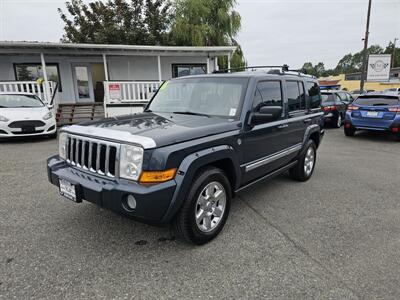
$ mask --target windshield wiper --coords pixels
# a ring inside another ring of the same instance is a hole
[[[201,116],[210,117],[210,116],[206,114],[193,112],[189,111],[175,111],[171,113],[178,114],[194,115]]]

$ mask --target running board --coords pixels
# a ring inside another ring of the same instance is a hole
[[[237,193],[242,191],[257,183],[261,181],[267,180],[277,176],[288,170],[297,164],[298,161],[296,160],[285,166],[279,169],[260,178],[256,179],[256,180],[241,187],[234,192]]]

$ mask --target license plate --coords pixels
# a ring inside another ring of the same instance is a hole
[[[60,179],[59,182],[59,191],[60,195],[72,201],[77,202],[81,202],[77,200],[76,186],[71,183],[63,179]]]
[[[368,117],[377,117],[378,116],[378,112],[372,111],[368,111],[367,114]]]
[[[22,126],[21,130],[23,131],[21,132],[28,133],[35,132],[35,128],[34,126],[26,125],[27,126]]]

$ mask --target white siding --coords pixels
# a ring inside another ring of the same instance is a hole
[[[158,81],[158,77],[157,56],[107,56],[110,80],[147,81]],[[60,103],[76,102],[72,70],[72,63],[103,63],[102,56],[56,56],[45,55],[45,59],[46,63],[58,63],[62,87],[62,91],[59,95]],[[33,54],[31,55],[0,55],[0,81],[16,81],[13,65],[15,63],[40,63],[40,54]],[[162,80],[166,80],[172,78],[172,64],[180,63],[184,64],[197,63],[206,63],[207,59],[206,56],[200,56],[161,56],[161,68]],[[214,68],[214,60],[210,58],[210,68],[212,72]]]

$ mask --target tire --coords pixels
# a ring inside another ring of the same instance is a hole
[[[353,137],[355,135],[355,131],[357,131],[353,128],[351,127],[349,128],[344,128],[344,132],[346,136]]]
[[[230,182],[223,171],[214,167],[209,167],[197,175],[193,182],[188,194],[187,198],[174,220],[173,225],[177,236],[188,242],[200,245],[207,243],[217,236],[223,228],[228,217],[230,208],[232,194]]]
[[[395,136],[395,140],[400,142],[400,132],[398,132]]]
[[[336,120],[333,125],[334,125],[335,128],[340,128],[342,125],[342,120],[343,120],[341,115],[342,114],[338,113],[338,118],[337,116]]]
[[[297,164],[293,168],[289,169],[289,173],[291,177],[295,180],[302,182],[306,181],[310,179],[314,171],[316,162],[317,153],[316,149],[316,145],[313,140],[309,140],[306,145],[305,149],[302,154],[301,154]]]

